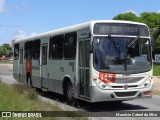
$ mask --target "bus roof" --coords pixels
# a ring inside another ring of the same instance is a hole
[[[134,24],[145,25],[146,27],[146,24],[142,23],[129,21],[115,20],[94,20],[92,21],[91,21],[84,23],[79,24],[67,27],[60,29],[58,29],[46,32],[39,34],[37,34],[33,36],[29,36],[27,37],[14,40],[14,43],[22,42],[23,40],[23,42],[33,40],[39,39],[52,36],[62,34],[71,32],[80,30],[84,29],[88,29],[96,23],[125,23]]]

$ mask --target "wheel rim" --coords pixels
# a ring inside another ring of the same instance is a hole
[[[68,99],[71,100],[73,99],[73,88],[70,86],[69,85],[67,92]]]

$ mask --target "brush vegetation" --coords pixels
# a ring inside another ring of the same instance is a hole
[[[13,62],[11,61],[0,61],[0,64],[13,64]]]
[[[154,64],[153,67],[153,76],[160,76],[160,64]]]
[[[1,79],[0,82],[0,110],[3,111],[63,111],[58,105],[56,102],[52,103],[47,103],[40,100],[38,96],[39,96],[37,92],[33,89],[28,88],[26,85],[22,84],[16,84],[12,86],[6,84],[1,82]],[[25,120],[32,119],[40,120],[38,119],[53,120],[65,119],[80,120],[87,120],[87,118],[85,117],[65,117],[67,118],[59,117],[46,117],[44,118],[22,118]],[[16,120],[19,118],[8,118],[6,119],[12,120]]]

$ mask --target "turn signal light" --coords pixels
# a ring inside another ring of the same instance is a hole
[[[143,92],[144,97],[145,96],[153,94],[152,93],[152,91],[147,91]]]

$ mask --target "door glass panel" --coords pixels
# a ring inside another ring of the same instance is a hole
[[[84,62],[86,62],[82,59],[84,59],[83,55],[84,57],[84,52],[83,41],[80,41],[79,44],[79,66],[82,67],[84,66]]]
[[[90,89],[89,84],[90,84],[89,81],[89,75],[90,77],[89,70],[89,65],[90,55],[89,50],[90,46],[90,42],[91,41],[87,40],[85,42],[85,93],[88,98],[90,95],[89,89],[90,91],[89,87]]]
[[[42,65],[47,65],[47,46],[42,46]]]
[[[89,69],[86,69],[86,96],[89,97],[90,95],[90,90],[89,83],[90,85],[89,78],[90,74],[89,73]]]
[[[41,70],[41,76],[42,74],[41,78],[42,82],[41,80],[42,86],[42,88],[48,88],[47,79],[48,79],[47,76],[48,78],[47,74],[48,76],[47,63],[47,55],[48,51],[47,53],[48,47],[47,43],[46,45],[42,45],[41,48],[42,49],[41,56],[42,63]]]
[[[86,61],[85,59],[86,63],[86,67],[89,67],[89,60],[90,52],[89,54],[90,41],[88,40],[86,41],[85,42],[85,55]]]
[[[83,95],[84,95],[84,72],[82,68],[80,71],[79,69],[80,77],[80,94]]]
[[[48,46],[45,46],[45,65],[47,65],[47,52]]]
[[[85,97],[89,97],[90,95],[89,83],[90,85],[89,79],[89,75],[90,77],[89,72],[89,55],[90,57],[89,48],[90,42],[91,41],[87,40],[83,39],[85,40],[79,41],[79,71],[80,87],[80,95]]]

